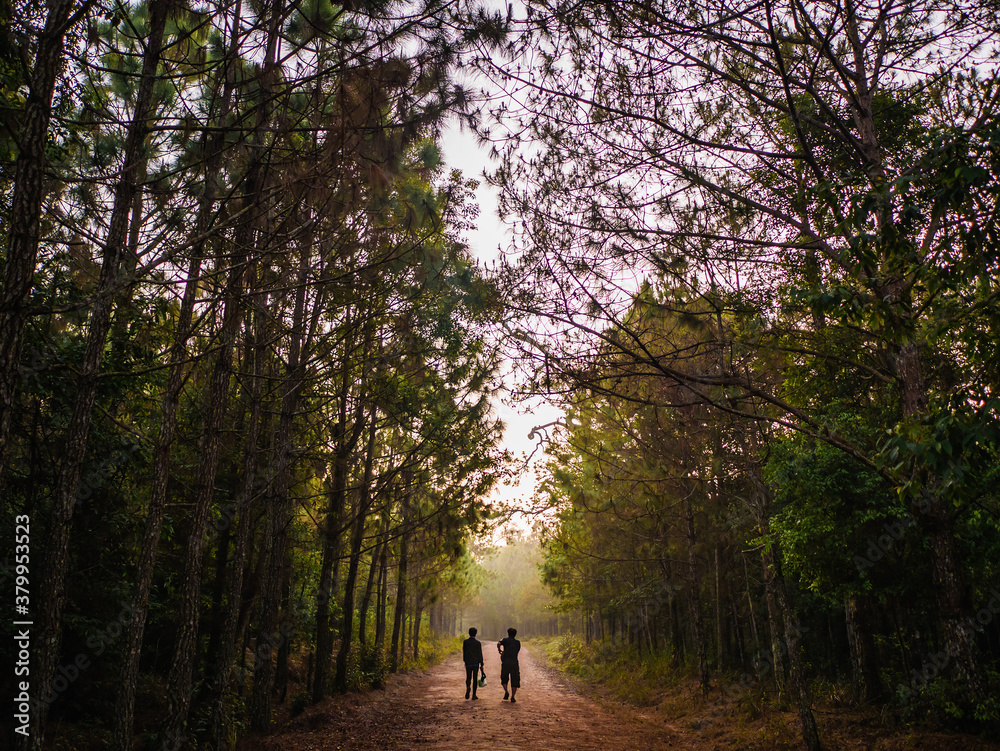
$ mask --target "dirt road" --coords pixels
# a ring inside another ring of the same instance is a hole
[[[623,725],[621,718],[613,716],[593,702],[577,694],[553,671],[541,668],[526,648],[520,654],[522,685],[515,705],[502,700],[503,690],[499,683],[500,663],[496,653],[486,657],[488,685],[480,690],[479,701],[464,700],[464,669],[458,658],[446,662],[427,675],[423,686],[424,704],[429,713],[427,722],[405,729],[402,739],[421,748],[448,751],[462,749],[543,749],[547,751],[620,751],[670,746],[652,743],[651,731],[655,728]]]
[[[247,737],[238,746],[238,751],[515,751],[530,749],[544,751],[802,751],[801,732],[793,706],[782,710],[760,707],[756,718],[748,717],[748,707],[739,702],[724,702],[718,692],[699,701],[694,678],[662,695],[658,706],[643,709],[611,703],[598,704],[580,695],[564,677],[543,665],[524,647],[520,656],[522,685],[516,705],[502,701],[503,692],[499,684],[499,659],[491,641],[484,640],[488,686],[479,690],[479,701],[464,700],[464,670],[458,654],[427,672],[392,676],[386,690],[334,696],[308,708],[303,714],[279,726],[271,736]],[[829,707],[818,710],[824,748],[848,751],[1000,751],[1000,745],[971,736],[887,723],[884,714]]]
[[[279,736],[250,742],[245,749],[310,749],[316,751],[356,751],[418,749],[430,751],[515,751],[533,749],[547,751],[645,751],[686,748],[674,731],[623,707],[620,713],[606,709],[579,695],[556,672],[539,665],[526,647],[520,653],[521,685],[515,705],[502,700],[499,658],[490,642],[484,642],[488,685],[479,689],[479,701],[464,700],[464,668],[458,655],[425,673],[398,677],[384,692],[370,692],[351,702],[316,707],[288,724]]]

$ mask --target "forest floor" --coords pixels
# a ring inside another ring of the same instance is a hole
[[[488,686],[479,689],[479,701],[464,700],[464,668],[457,654],[428,670],[391,677],[385,690],[335,696],[290,719],[269,736],[245,738],[238,751],[395,751],[405,749],[444,751],[475,749],[479,751],[535,749],[546,751],[700,751],[801,750],[795,713],[768,710],[755,717],[722,698],[691,699],[689,685],[661,695],[653,706],[633,707],[609,699],[593,686],[582,685],[562,674],[526,648],[520,653],[522,684],[516,705],[502,700],[498,655],[489,655],[490,642],[486,642]],[[902,727],[888,728],[876,719],[844,708],[828,712],[817,706],[817,718],[826,749],[842,751],[997,751],[1000,746],[971,736]]]

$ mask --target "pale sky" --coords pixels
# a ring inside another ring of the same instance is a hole
[[[477,229],[466,238],[474,255],[483,263],[488,264],[509,248],[511,236],[509,230],[498,220],[496,192],[483,181],[483,171],[492,167],[487,151],[478,145],[473,134],[467,131],[463,132],[454,123],[445,130],[440,140],[443,160],[448,167],[461,170],[465,177],[478,179],[480,183],[476,195],[480,210]],[[544,403],[510,406],[502,402],[495,405],[497,415],[506,423],[505,446],[518,460],[529,455],[537,446],[537,440],[527,438],[534,427],[552,422],[563,417],[560,409]],[[520,501],[519,505],[529,507],[535,484],[535,472],[530,464],[515,484],[502,485],[492,494],[496,501]],[[534,453],[533,465],[544,458],[541,448]],[[521,523],[515,519],[515,526],[522,527]],[[531,523],[528,519],[524,529]]]

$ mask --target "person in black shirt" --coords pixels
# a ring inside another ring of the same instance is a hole
[[[476,694],[477,684],[477,670],[483,670],[484,661],[482,648],[482,644],[475,637],[478,630],[472,626],[469,630],[469,638],[463,642],[463,657],[466,669],[466,689],[465,698],[470,699],[470,686],[472,699],[478,699]]]
[[[508,637],[500,640],[497,645],[501,660],[501,673],[500,680],[505,692],[503,699],[507,700],[509,696],[512,703],[516,703],[515,694],[520,685],[518,654],[521,646],[519,641],[515,639],[516,628],[507,628]],[[507,688],[508,679],[510,683],[510,690],[509,695]]]

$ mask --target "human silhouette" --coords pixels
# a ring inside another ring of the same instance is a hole
[[[507,628],[508,636],[498,642],[497,646],[501,659],[501,673],[500,680],[504,690],[503,700],[507,700],[509,696],[511,702],[516,703],[516,692],[520,685],[518,655],[521,646],[519,641],[514,638],[517,632],[515,628]],[[508,694],[508,679],[510,683],[510,690]]]
[[[470,687],[472,699],[478,699],[476,694],[477,684],[477,670],[482,671],[484,663],[482,644],[475,638],[478,630],[472,626],[469,630],[469,638],[463,641],[463,657],[466,669],[466,689],[465,698],[470,699]]]

